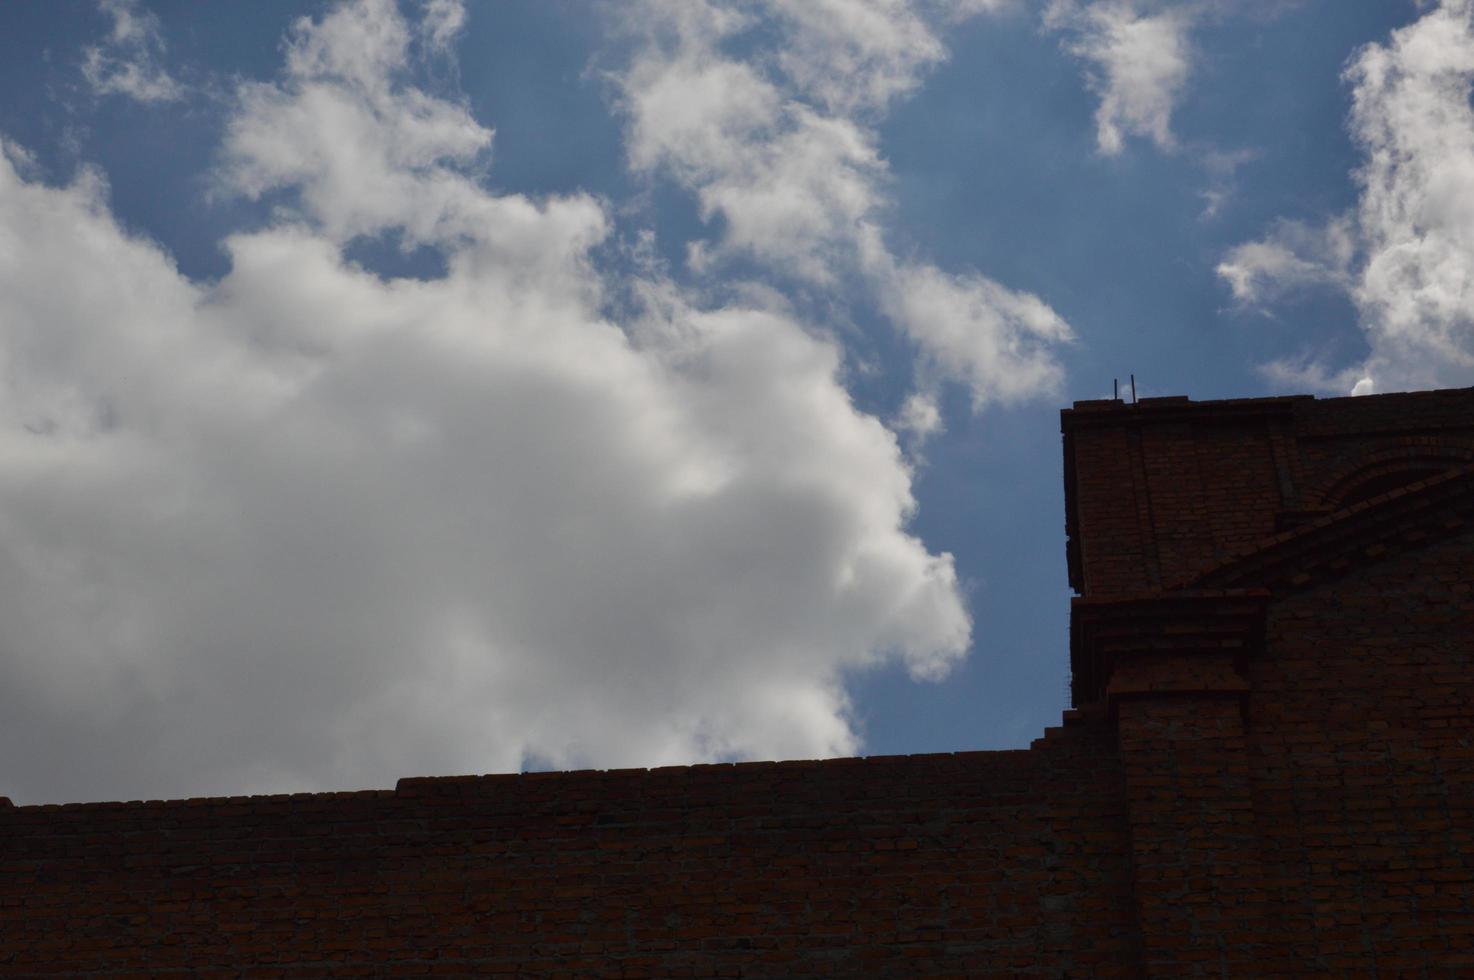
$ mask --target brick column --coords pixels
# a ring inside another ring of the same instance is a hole
[[[1256,954],[1265,932],[1266,905],[1245,738],[1246,660],[1262,643],[1265,597],[1257,592],[1076,600],[1072,625],[1076,657],[1089,661],[1097,690],[1075,692],[1104,700],[1116,724],[1131,836],[1135,894],[1145,976],[1247,976],[1257,973]]]

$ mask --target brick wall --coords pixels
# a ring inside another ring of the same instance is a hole
[[[1135,405],[1114,401],[1082,402],[1061,414],[1065,439],[1071,585],[1086,595],[1121,594],[1174,587],[1207,566],[1257,545],[1266,537],[1317,518],[1340,506],[1342,497],[1373,480],[1403,473],[1425,475],[1474,462],[1474,397],[1470,389],[1318,400],[1304,396],[1195,403],[1181,397],[1146,399]]]
[[[626,771],[403,780],[390,792],[13,808],[0,798],[0,976],[338,976],[342,975],[1003,977],[1474,976],[1474,389],[1364,398],[1080,403],[1064,413],[1068,551],[1074,598],[1070,637],[1074,708],[1028,750]]]
[[[1075,703],[1104,703],[1114,721],[1126,799],[1143,973],[1152,976],[1474,976],[1474,499],[1474,389],[1321,401],[1305,398],[1198,403],[1177,399],[1083,404],[1064,414],[1072,583],[1083,592],[1071,616]]]
[[[1275,604],[1268,619],[1270,656],[1255,661],[1248,672],[1253,689],[1251,754],[1256,812],[1268,876],[1279,884],[1277,914],[1297,955],[1326,975],[1348,975],[1373,964],[1386,975],[1474,976],[1474,579],[1468,538],[1456,538],[1358,569]]]
[[[258,964],[262,976],[378,975],[382,972],[639,977],[690,976],[1126,976],[1135,949],[1120,781],[1109,741],[1100,726],[1043,740],[1035,750],[813,762],[402,781],[396,792],[14,808],[0,817],[0,970],[7,975],[231,972],[239,964]]]

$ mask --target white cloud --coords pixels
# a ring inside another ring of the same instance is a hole
[[[906,399],[897,418],[896,427],[901,431],[908,433],[917,440],[924,440],[944,430],[944,424],[939,406],[935,395],[930,393],[915,392]]]
[[[1027,0],[932,0],[933,3],[941,7],[946,16],[951,20],[958,21],[982,14],[997,14],[1023,8]]]
[[[864,109],[883,109],[895,98],[916,89],[923,72],[946,55],[942,44],[909,0],[784,0],[772,4],[774,12],[785,22],[786,43],[776,53],[775,63],[797,94],[832,113],[849,114]]]
[[[1320,230],[1282,223],[1264,240],[1235,248],[1219,271],[1240,299],[1254,299],[1308,283],[1340,282],[1355,302],[1371,353],[1364,363],[1338,371],[1316,365],[1319,376],[1344,381],[1351,378],[1361,391],[1464,385],[1474,382],[1474,148],[1474,111],[1469,104],[1474,82],[1474,16],[1469,0],[1446,0],[1413,23],[1393,32],[1387,44],[1370,44],[1354,55],[1345,74],[1353,93],[1349,128],[1365,158],[1356,176],[1362,193],[1354,215],[1335,218]],[[1306,249],[1318,240],[1332,245]]]
[[[704,219],[722,218],[720,239],[692,250],[693,271],[720,270],[724,258],[740,255],[822,290],[852,289],[858,280],[941,376],[969,385],[975,405],[1051,394],[1061,377],[1052,348],[1071,339],[1070,328],[1041,301],[971,272],[956,274],[894,255],[885,241],[888,169],[878,150],[873,121],[894,99],[915,88],[925,70],[946,54],[928,23],[911,5],[891,0],[786,0],[767,3],[781,27],[776,37],[739,58],[752,20],[734,5],[704,0],[648,0],[634,20],[649,27],[628,65],[614,75],[628,122],[628,153],[633,168],[670,177],[694,193]]]
[[[111,19],[111,29],[104,43],[84,48],[82,69],[85,78],[97,93],[122,95],[147,103],[174,101],[182,97],[183,90],[159,62],[166,48],[157,16],[141,8],[139,0],[98,0],[98,8]]]
[[[1122,151],[1127,137],[1147,138],[1166,151],[1176,147],[1171,127],[1172,113],[1188,82],[1193,57],[1189,34],[1197,18],[1196,4],[1144,4],[1136,0],[1097,0],[1083,5],[1075,0],[1052,0],[1045,10],[1045,28],[1066,32],[1066,49],[1090,65],[1089,83],[1101,99],[1096,114],[1098,148],[1110,156]]]
[[[1469,101],[1474,82],[1474,29],[1468,0],[1448,0],[1415,23],[1394,33],[1388,45],[1371,45],[1361,51],[1346,72],[1354,87],[1351,131],[1367,157],[1358,177],[1363,189],[1358,218],[1366,257],[1354,294],[1373,348],[1367,371],[1385,387],[1470,383],[1474,378],[1474,114]]]
[[[1220,151],[1211,149],[1203,152],[1202,163],[1209,185],[1198,195],[1204,200],[1204,207],[1199,217],[1203,220],[1209,220],[1218,216],[1237,191],[1237,174],[1239,169],[1258,158],[1260,154],[1253,150]]]
[[[1059,365],[1050,357],[1050,346],[1070,340],[1071,329],[1045,302],[1030,294],[1011,291],[980,275],[953,276],[925,264],[897,269],[893,298],[896,307],[893,314],[920,343],[928,358],[940,373],[968,385],[978,406],[990,399],[1013,403],[1057,388],[1063,379]]]
[[[538,221],[525,201],[495,199],[483,194],[468,170],[490,147],[493,134],[474,120],[465,105],[448,102],[397,82],[408,62],[411,33],[392,0],[367,0],[334,9],[317,22],[299,21],[289,39],[283,81],[242,86],[239,111],[227,126],[223,182],[231,189],[255,197],[284,187],[298,191],[303,211],[339,241],[401,226],[412,243],[449,243],[510,231],[515,242]]]
[[[603,206],[585,195],[539,201],[487,192],[476,176],[491,135],[463,107],[399,83],[413,31],[393,2],[367,0],[293,29],[280,82],[245,85],[226,136],[223,187],[292,201],[270,227],[229,237],[230,272],[213,284],[187,281],[160,247],[122,231],[109,213],[103,178],[88,172],[68,187],[43,186],[0,160],[0,709],[15,737],[0,745],[7,794],[22,801],[388,785],[401,774],[510,770],[529,760],[558,766],[671,763],[726,757],[824,756],[856,750],[843,684],[847,670],[897,660],[918,677],[939,677],[967,650],[971,627],[949,555],[932,555],[905,527],[914,506],[909,473],[892,432],[854,407],[840,381],[841,351],[789,315],[764,304],[703,308],[653,271],[627,284],[644,313],[622,324],[601,317],[607,290],[589,250],[608,232]],[[344,260],[350,238],[393,229],[443,252],[449,271],[442,279],[381,278]],[[710,133],[691,120],[690,140],[720,149],[748,110],[737,108]]]
[[[1346,368],[1333,373],[1320,361],[1312,356],[1302,356],[1298,358],[1282,358],[1261,365],[1260,372],[1267,378],[1285,389],[1300,392],[1321,393],[1339,395],[1349,394],[1360,395],[1376,393],[1375,381],[1356,367]]]
[[[430,43],[432,48],[447,53],[465,25],[466,13],[463,0],[422,0],[423,10],[418,32]]]
[[[1217,267],[1217,273],[1230,287],[1236,301],[1249,305],[1261,305],[1283,296],[1288,291],[1312,286],[1345,287],[1348,282],[1348,269],[1353,260],[1356,246],[1354,230],[1348,220],[1339,219],[1319,227],[1292,221],[1278,221],[1265,239],[1236,246]]]

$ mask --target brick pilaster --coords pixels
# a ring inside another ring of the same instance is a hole
[[[1103,699],[1115,719],[1131,839],[1134,891],[1145,975],[1167,977],[1253,975],[1264,934],[1266,905],[1246,743],[1245,710],[1249,688],[1243,666],[1263,639],[1264,595],[1242,592],[1076,601],[1074,624],[1077,661],[1098,687],[1076,693]]]
[[[1255,949],[1263,932],[1264,898],[1240,708],[1236,700],[1204,692],[1154,696],[1125,702],[1119,708],[1118,728],[1133,852],[1134,885],[1147,975],[1168,977],[1252,975]]]

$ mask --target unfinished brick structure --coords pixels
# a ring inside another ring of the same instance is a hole
[[[1074,709],[1029,750],[601,772],[402,779],[395,790],[336,794],[0,808],[0,974],[190,975],[807,976],[1474,976],[1474,389],[1347,399],[1278,398],[1196,403],[1183,399],[1078,403],[1064,414]]]

